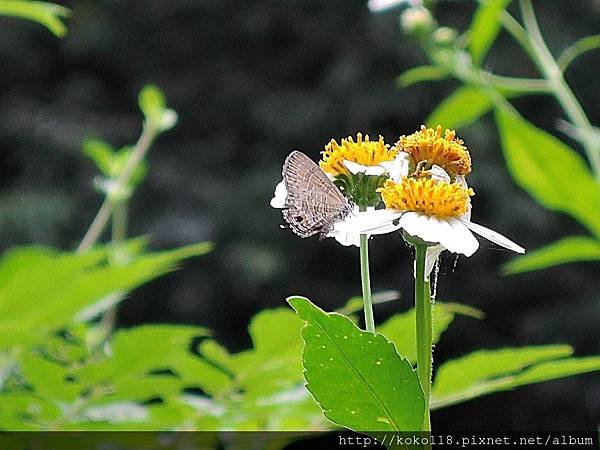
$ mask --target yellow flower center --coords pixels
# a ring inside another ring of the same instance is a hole
[[[344,159],[350,161],[367,166],[373,166],[385,161],[392,161],[400,150],[390,147],[384,143],[383,137],[379,136],[379,140],[375,141],[370,141],[369,136],[365,134],[364,139],[362,134],[358,132],[356,142],[350,137],[341,140],[341,144],[338,144],[334,138],[326,145],[325,149],[322,153],[322,159],[319,164],[323,171],[334,176],[341,174],[348,174],[349,172],[343,163]]]
[[[403,211],[412,211],[443,218],[460,216],[467,212],[471,197],[475,194],[471,188],[466,188],[457,183],[450,183],[428,179],[404,178],[399,184],[387,179],[382,188],[378,189],[387,208]]]
[[[451,175],[468,175],[471,171],[471,159],[469,153],[462,140],[457,138],[454,130],[446,130],[444,136],[442,136],[442,128],[438,125],[436,129],[427,128],[423,124],[420,130],[408,136],[401,136],[396,145],[398,149],[406,152],[411,155],[415,163],[427,160],[428,166],[435,164],[441,167]]]

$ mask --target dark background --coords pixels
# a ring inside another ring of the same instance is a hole
[[[94,166],[81,155],[81,141],[88,136],[100,137],[117,146],[133,143],[141,130],[136,96],[145,82],[160,85],[181,120],[175,128],[161,137],[149,155],[150,173],[131,203],[131,235],[148,234],[155,250],[211,239],[217,246],[212,254],[186,263],[184,268],[137,291],[120,308],[119,324],[125,327],[144,322],[194,323],[208,326],[232,352],[250,345],[246,327],[251,316],[263,308],[285,307],[285,296],[303,293],[327,309],[334,309],[361,292],[357,248],[342,248],[334,240],[299,239],[288,230],[280,230],[281,214],[268,206],[285,157],[291,150],[300,149],[316,160],[327,140],[361,132],[383,135],[389,143],[417,128],[435,105],[457,85],[453,82],[427,83],[402,90],[395,85],[395,77],[404,70],[427,62],[416,43],[399,31],[397,12],[373,16],[362,0],[217,1],[203,0],[86,1],[65,2],[73,11],[65,39],[56,39],[39,25],[0,17],[0,244],[4,249],[19,244],[46,244],[65,249],[75,249],[100,204],[101,197],[93,188]],[[567,342],[581,355],[595,354],[600,350],[599,264],[578,263],[518,276],[502,277],[498,269],[515,255],[482,240],[480,250],[471,258],[460,258],[455,270],[453,255],[443,258],[437,299],[463,302],[486,311],[486,320],[459,318],[435,350],[435,364],[479,348]],[[498,394],[433,413],[433,429],[505,429],[526,430],[595,429],[600,419],[600,386],[597,375],[585,375]],[[473,220],[497,230],[532,250],[566,235],[587,233],[569,217],[543,209],[513,183],[504,166],[493,121],[488,117],[458,132],[469,146],[475,169],[469,181],[476,191]],[[410,306],[412,295],[412,256],[397,234],[372,240],[372,282],[375,290],[396,289],[402,292],[401,300],[376,307],[379,319]],[[535,2],[541,26],[555,54],[580,37],[599,32],[600,1],[553,1]],[[593,124],[600,123],[599,52],[583,55],[566,74]],[[507,35],[501,35],[487,62],[489,68],[500,73],[536,77],[535,70]],[[558,135],[554,123],[562,113],[552,98],[532,97],[515,102],[526,118]],[[439,4],[436,13],[441,23],[465,30],[476,2],[450,1]]]

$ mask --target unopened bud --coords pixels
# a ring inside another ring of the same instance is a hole
[[[456,39],[457,35],[456,30],[448,27],[440,27],[435,31],[433,36],[435,41],[439,44],[444,45],[448,45],[454,43]]]
[[[406,9],[401,17],[401,25],[404,31],[409,34],[419,34],[430,31],[435,25],[435,21],[428,10],[426,8],[418,7]]]

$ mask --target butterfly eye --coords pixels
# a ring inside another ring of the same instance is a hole
[[[304,218],[301,216],[296,216],[295,218],[296,222],[300,223],[304,221]]]

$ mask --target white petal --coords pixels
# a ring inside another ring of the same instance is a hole
[[[283,208],[286,206],[287,192],[284,181],[277,184],[274,195],[269,204],[274,208]]]
[[[367,5],[371,12],[381,12],[395,7],[404,4],[407,0],[369,0]]]
[[[385,168],[379,165],[368,166],[364,165],[351,161],[347,160],[343,160],[343,163],[348,170],[353,174],[363,173],[366,175],[370,175],[379,176],[385,174]]]
[[[425,241],[434,243],[438,242],[440,232],[437,226],[437,222],[434,220],[430,220],[431,216],[411,211],[412,212],[407,212],[400,218],[399,225],[410,235],[419,237]]]
[[[434,164],[430,170],[432,179],[438,181],[449,183],[451,182],[451,179],[447,172],[441,167],[437,165]]]
[[[400,218],[400,226],[409,234],[420,238],[427,242],[438,243],[451,252],[463,254],[470,257],[478,248],[478,242],[466,226],[456,219],[444,219],[415,212],[407,212]]]
[[[425,280],[428,281],[431,273],[439,256],[445,249],[442,245],[437,245],[432,247],[428,247],[426,252],[425,267]]]
[[[480,225],[464,220],[460,221],[467,227],[474,232],[487,239],[501,246],[518,253],[525,253],[525,249],[499,233]]]
[[[402,178],[407,176],[409,172],[410,156],[405,152],[399,152],[393,161],[389,161],[381,162],[380,165],[385,168],[390,178],[395,182],[399,182]]]
[[[477,240],[463,222],[455,218],[444,219],[450,226],[452,231],[444,236],[444,238],[439,242],[451,252],[463,254],[468,257],[475,253],[479,246],[479,242]]]
[[[347,216],[344,220],[336,222],[332,230],[328,233],[327,237],[333,237],[341,244],[347,246],[353,245],[360,246],[360,234],[365,234],[369,236],[372,234],[383,234],[398,230],[398,226],[393,225],[393,220],[398,217],[398,213],[388,210],[377,210],[368,207],[367,211],[359,211],[358,206],[355,206],[351,214]]]
[[[333,228],[327,235],[327,237],[332,237],[336,239],[341,245],[348,246],[360,246],[360,234],[352,231],[343,226],[343,222],[336,222]]]
[[[351,215],[344,221],[354,227],[361,233],[370,235],[375,234],[385,234],[396,231],[401,227],[393,222],[401,217],[403,213],[395,210],[387,209],[378,210],[371,209]]]

